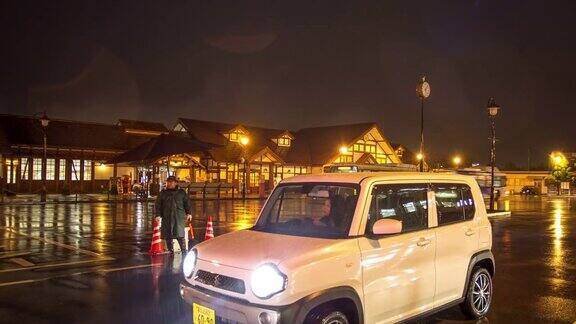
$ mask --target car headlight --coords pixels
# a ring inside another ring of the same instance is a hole
[[[252,274],[251,279],[251,287],[253,294],[260,298],[266,299],[284,290],[287,282],[287,278],[275,265],[271,264],[264,264],[256,269]]]
[[[186,278],[190,278],[196,265],[197,257],[197,252],[194,248],[192,251],[188,252],[184,260],[183,265],[183,273]]]

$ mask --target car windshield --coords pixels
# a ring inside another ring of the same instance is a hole
[[[300,183],[279,185],[274,191],[263,210],[261,216],[252,230],[300,236],[327,238],[347,238],[357,202],[359,191],[359,186],[355,184]]]

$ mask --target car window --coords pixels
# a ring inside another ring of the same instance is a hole
[[[274,190],[262,212],[253,230],[299,236],[330,238],[343,238],[347,237],[358,199],[359,191],[359,186],[351,184],[309,183],[281,184]]]
[[[461,187],[462,193],[462,204],[464,209],[465,219],[467,220],[471,220],[474,218],[475,212],[475,207],[471,189],[469,186],[463,186]]]
[[[372,233],[373,224],[380,219],[388,218],[398,220],[402,222],[402,233],[425,229],[428,228],[428,205],[427,198],[428,186],[425,184],[409,184],[405,185],[378,185],[374,187],[370,204],[366,233]]]
[[[439,226],[450,224],[466,220],[470,220],[474,217],[475,209],[473,197],[469,186],[457,184],[435,184],[434,188],[438,221]]]

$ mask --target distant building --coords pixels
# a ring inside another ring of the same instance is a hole
[[[8,190],[17,193],[39,193],[45,178],[48,192],[55,193],[63,192],[84,193],[100,192],[110,188],[110,180],[125,176],[132,181],[163,180],[169,173],[175,175],[183,181],[194,182],[222,182],[233,183],[239,189],[246,173],[248,189],[257,190],[264,186],[268,191],[279,180],[299,174],[320,173],[324,165],[336,163],[379,164],[402,163],[401,155],[411,156],[407,163],[411,163],[413,156],[405,148],[393,147],[378,126],[373,123],[367,123],[285,130],[180,118],[172,129],[158,123],[121,119],[117,124],[106,124],[52,119],[47,129],[47,160],[43,163],[43,131],[38,118],[25,116],[0,115],[0,185]],[[105,163],[119,154],[137,146],[156,136],[171,133],[184,133],[194,139],[219,145],[203,155],[185,154],[155,161],[154,167],[137,164],[109,165]]]
[[[191,181],[223,181],[237,184],[242,181],[245,168],[248,180],[248,187],[254,189],[262,183],[268,189],[272,187],[275,181],[296,175],[322,172],[322,166],[330,163],[349,162],[364,164],[377,164],[400,163],[401,161],[379,127],[373,123],[366,123],[301,129],[297,131],[274,129],[180,118],[173,130],[188,133],[192,138],[222,146],[211,151],[211,157],[205,161],[201,161],[189,171],[183,170],[177,175],[181,178],[190,177]],[[241,138],[246,138],[248,142],[245,146],[241,144]]]
[[[135,168],[128,166],[105,165],[105,162],[114,156],[149,139],[162,133],[167,133],[168,129],[163,124],[137,121],[121,120],[117,125],[52,119],[47,129],[47,161],[43,164],[43,131],[38,118],[25,116],[0,115],[0,147],[1,161],[0,176],[3,188],[16,193],[39,193],[45,178],[48,192],[57,193],[61,192],[84,193],[101,192],[109,187],[110,178],[115,177],[127,176],[132,179],[137,176]]]
[[[546,178],[550,175],[550,171],[500,171],[505,174],[507,179],[507,190],[512,194],[519,194],[523,187],[527,186],[531,187],[535,187],[539,194],[543,194],[547,193],[546,182]]]

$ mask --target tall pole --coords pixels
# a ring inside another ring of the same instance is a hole
[[[495,158],[495,145],[496,141],[495,128],[495,116],[490,116],[491,122],[491,177],[490,198],[490,206],[489,210],[492,211],[494,210],[494,180]]]
[[[43,132],[43,155],[42,170],[43,170],[42,174],[42,178],[43,182],[42,185],[41,198],[41,202],[46,202],[47,190],[46,182],[47,172],[47,136],[45,127],[42,128]]]
[[[250,140],[247,136],[243,136],[238,140],[242,150],[241,153],[241,161],[243,164],[243,176],[242,195],[242,199],[246,199],[247,184],[248,178],[247,171],[249,164],[247,160],[247,150],[246,148]]]
[[[420,151],[418,155],[419,163],[419,171],[422,172],[424,171],[425,156],[424,151],[424,100],[429,97],[430,93],[430,86],[425,77],[422,77],[421,80],[417,86],[416,91],[417,94],[420,99],[421,103],[421,107],[420,136]]]
[[[495,102],[494,98],[490,98],[488,102],[487,109],[491,124],[491,142],[490,163],[491,167],[490,204],[489,210],[492,211],[494,210],[495,195],[494,194],[494,181],[495,159],[495,146],[496,142],[495,127],[495,119],[498,114],[500,108]]]
[[[247,158],[243,157],[243,182],[242,195],[242,199],[245,199],[246,197],[247,185],[246,180],[247,182],[247,166],[246,159]]]
[[[422,158],[420,161],[419,171],[422,172],[424,171],[424,158],[425,160],[424,153],[424,97],[421,97],[421,118],[420,139],[420,154],[422,154]]]

